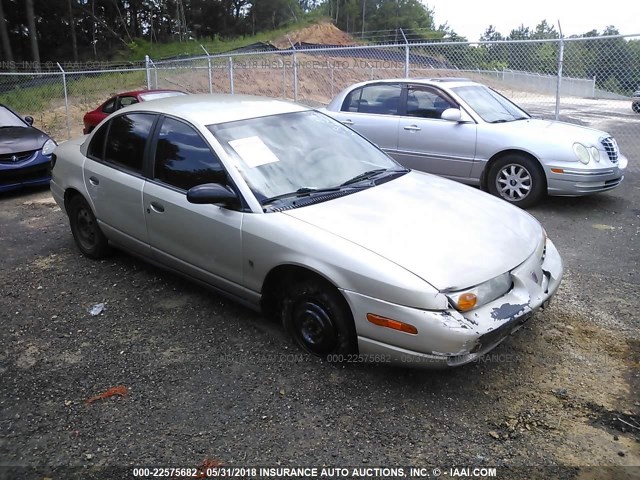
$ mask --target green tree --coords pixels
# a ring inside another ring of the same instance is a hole
[[[497,43],[481,43],[478,48],[482,55],[481,54],[482,61],[478,68],[501,70],[509,65],[508,60],[508,52],[506,44],[502,43],[505,39],[495,28],[493,25],[490,25],[483,34],[480,39],[481,42],[499,42]]]

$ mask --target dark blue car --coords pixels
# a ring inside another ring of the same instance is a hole
[[[49,136],[32,126],[33,118],[28,116],[23,119],[6,106],[0,104],[0,192],[18,189],[25,186],[47,185],[50,181],[51,163],[51,156],[56,144]]]

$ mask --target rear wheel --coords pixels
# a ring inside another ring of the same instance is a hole
[[[546,183],[544,173],[537,161],[525,156],[513,154],[505,156],[494,162],[488,173],[488,188],[489,192],[513,204],[523,208],[530,206],[539,201],[546,192]]]
[[[80,195],[76,195],[69,200],[68,211],[70,225],[75,242],[82,253],[88,257],[95,259],[100,259],[106,257],[111,251],[108,241],[100,229],[95,216],[85,199]]]
[[[306,351],[314,355],[326,358],[328,355],[353,353],[357,350],[355,329],[351,312],[344,299],[336,288],[324,281],[313,279],[307,279],[291,284],[287,289],[283,299],[282,319],[284,327],[291,336],[296,344]]]

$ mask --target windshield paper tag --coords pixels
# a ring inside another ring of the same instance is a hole
[[[229,141],[229,145],[236,151],[246,165],[252,168],[271,163],[278,162],[279,160],[263,141],[257,136],[253,136],[240,139]]]

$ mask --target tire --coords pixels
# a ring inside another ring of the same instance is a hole
[[[93,259],[102,259],[109,255],[111,251],[108,241],[100,229],[95,216],[85,199],[80,195],[76,195],[69,200],[68,212],[71,230],[76,244],[80,251],[86,256]]]
[[[526,208],[538,202],[546,193],[546,179],[543,171],[538,162],[531,158],[515,154],[510,154],[499,159],[492,164],[487,177],[487,188],[490,193],[519,207]]]
[[[333,354],[348,354],[357,352],[356,334],[352,315],[349,308],[344,299],[336,288],[324,281],[308,279],[290,284],[283,297],[282,319],[284,327],[297,345],[308,353],[324,358]]]

